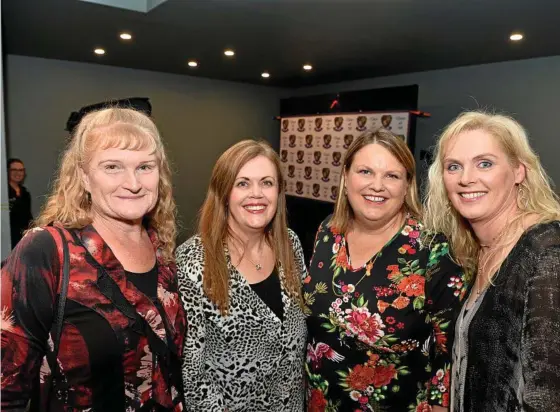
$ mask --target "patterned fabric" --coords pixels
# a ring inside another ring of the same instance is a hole
[[[181,396],[172,384],[161,359],[151,353],[147,338],[132,330],[132,320],[123,315],[99,290],[96,284],[98,274],[87,257],[85,247],[74,242],[70,233],[66,233],[70,256],[70,273],[67,303],[57,361],[64,381],[56,387],[58,395],[51,394],[51,411],[136,411],[150,400],[159,405],[149,410],[181,411]],[[54,228],[35,229],[23,238],[2,269],[2,325],[1,336],[2,354],[1,409],[24,410],[38,374],[40,378],[42,410],[47,410],[45,381],[50,373],[44,354],[53,348],[51,330],[55,301],[61,287],[62,240]],[[173,334],[172,339],[177,348],[181,348],[185,329],[185,315],[178,298],[175,265],[165,265],[157,252],[158,280],[158,299],[155,303],[128,282],[123,268],[108,246],[92,226],[77,231],[77,235],[96,261],[102,265],[126,298],[160,338],[167,344],[164,322],[168,323]],[[156,252],[157,238],[153,231],[148,231]]]
[[[177,259],[180,295],[189,320],[189,326],[185,340],[183,367],[183,377],[187,410],[194,412],[210,411],[247,412],[303,412],[304,395],[303,380],[304,347],[307,335],[304,316],[299,305],[291,300],[282,288],[283,320],[279,319],[264,301],[260,299],[245,279],[232,265],[226,249],[227,262],[230,274],[230,313],[225,318],[203,292],[202,283],[204,272],[204,250],[199,236],[194,236],[177,249]],[[297,265],[303,280],[307,273],[299,240],[291,230],[290,237],[294,250]],[[279,266],[278,273],[283,280],[283,270]]]
[[[465,307],[459,316],[453,353],[453,366],[452,411],[457,412],[525,412],[560,411],[560,221],[535,226],[523,234],[494,278],[493,283],[465,314]]]
[[[447,240],[441,236],[434,237],[429,243],[425,243],[422,226],[415,218],[407,217],[402,227],[388,243],[362,267],[352,268],[345,235],[328,227],[329,217],[320,226],[310,267],[310,275],[304,282],[304,299],[309,312],[306,369],[308,377],[308,411],[344,412],[349,411],[431,411],[430,405],[449,406],[450,350],[454,321],[467,287],[462,271],[449,258]]]

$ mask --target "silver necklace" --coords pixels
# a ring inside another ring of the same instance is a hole
[[[257,262],[255,262],[251,259],[244,253],[239,255],[243,256],[241,257],[246,259],[252,264],[253,264],[256,270],[259,271],[263,268],[262,267],[261,263]],[[263,250],[264,250],[264,246],[263,246],[260,251],[259,260],[260,261],[262,260]],[[236,248],[238,251],[239,254],[239,249]]]

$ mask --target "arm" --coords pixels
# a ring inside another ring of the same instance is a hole
[[[183,306],[186,314],[187,324],[183,350],[182,372],[186,410],[195,412],[200,411],[224,411],[225,403],[221,390],[205,370],[205,360],[207,348],[206,343],[206,317],[204,312],[203,303],[206,299],[203,293],[201,279],[195,281],[198,272],[202,273],[201,264],[195,263],[195,268],[181,263],[181,254],[186,252],[177,251],[179,289]]]
[[[301,275],[302,282],[304,281],[308,274],[303,251],[299,237],[291,230],[289,230],[289,236],[292,243],[295,257],[295,262]]]
[[[451,351],[453,344],[455,320],[460,309],[462,300],[466,293],[467,285],[463,271],[450,258],[448,252],[448,246],[445,240],[440,239],[431,246],[430,259],[427,270],[426,289],[426,308],[428,316],[433,328],[434,341],[430,356],[431,375],[427,385],[427,401],[433,407],[433,411],[447,411],[449,406],[449,397],[451,366]]]
[[[530,412],[560,410],[560,346],[560,245],[554,245],[536,257],[536,261],[526,283],[525,302],[521,347],[521,358],[523,378],[525,385],[523,393],[523,410]]]
[[[2,376],[1,385],[2,398],[1,403],[1,410],[24,411],[31,396],[34,383],[38,382],[37,377],[46,348],[48,338],[52,324],[53,311],[57,287],[58,274],[61,269],[54,240],[46,230],[36,231],[26,234],[7,259],[1,273],[1,343],[2,351],[1,372]]]

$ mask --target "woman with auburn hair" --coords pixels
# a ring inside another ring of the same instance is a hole
[[[190,323],[185,339],[183,374],[187,411],[240,411],[302,412],[303,408],[303,358],[306,333],[300,290],[306,271],[302,249],[298,237],[287,226],[286,216],[285,185],[278,156],[267,143],[244,139],[221,155],[213,169],[208,192],[200,213],[199,232],[178,248],[177,257],[180,295]]]
[[[176,269],[174,264],[175,206],[172,195],[171,175],[161,138],[153,121],[146,115],[131,109],[109,108],[87,114],[80,122],[63,156],[54,187],[34,228],[25,235],[2,267],[2,363],[2,410],[24,410],[31,398],[30,410],[51,411],[84,410],[107,411],[182,411],[182,383],[179,364],[185,327],[184,312],[178,299]]]
[[[534,411],[553,411],[560,410],[560,298],[560,205],[537,156],[530,146],[524,128],[510,117],[479,112],[465,112],[454,120],[444,131],[438,142],[434,162],[430,168],[425,221],[431,229],[443,232],[448,236],[454,258],[476,276],[472,290],[458,318],[453,353],[452,410],[456,412]]]
[[[462,271],[448,256],[448,241],[442,235],[426,233],[422,224],[417,192],[414,158],[405,142],[385,129],[360,135],[350,146],[344,160],[334,214],[326,218],[319,228],[309,269],[310,275],[304,282],[304,302],[307,306],[308,339],[306,368],[308,380],[307,411],[354,411],[446,411],[449,404],[450,348],[454,321],[467,287]]]

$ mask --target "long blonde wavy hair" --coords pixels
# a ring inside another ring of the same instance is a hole
[[[82,119],[72,135],[68,145],[62,155],[59,169],[51,192],[40,214],[35,221],[35,226],[45,226],[52,223],[57,223],[68,228],[83,228],[92,222],[90,197],[83,184],[81,172],[88,164],[94,152],[100,149],[116,148],[132,150],[152,150],[157,159],[160,176],[158,191],[158,199],[155,207],[145,218],[145,222],[157,233],[163,258],[167,262],[172,262],[176,239],[176,207],[172,193],[171,173],[161,137],[154,122],[146,115],[138,111],[125,108],[111,107],[89,113]]]
[[[338,195],[333,215],[329,223],[329,227],[335,228],[342,233],[346,232],[353,218],[353,214],[351,206],[345,193],[346,174],[350,168],[357,152],[367,145],[374,144],[380,145],[386,149],[402,164],[406,171],[408,187],[403,207],[406,212],[420,219],[422,216],[416,181],[416,167],[414,157],[405,141],[384,128],[381,128],[375,131],[368,131],[359,136],[349,147],[344,158],[339,184]]]
[[[228,238],[235,238],[228,224],[228,200],[236,178],[241,168],[249,161],[259,156],[264,156],[273,163],[277,173],[278,193],[277,211],[265,231],[267,244],[272,248],[278,265],[282,266],[284,273],[283,286],[288,293],[297,303],[301,304],[301,276],[298,272],[292,245],[289,239],[286,214],[285,183],[281,169],[281,164],[278,155],[267,143],[253,140],[244,140],[232,146],[219,157],[213,169],[206,198],[200,211],[199,220],[199,230],[205,254],[204,267],[203,287],[206,294],[209,298],[219,309],[223,315],[227,315],[229,308],[229,274],[224,246]]]
[[[526,172],[525,179],[520,183],[517,198],[518,215],[508,223],[508,228],[516,228],[527,217],[536,215],[537,223],[544,223],[560,219],[560,200],[551,187],[551,182],[537,155],[530,145],[527,134],[523,127],[511,117],[479,111],[469,111],[461,114],[445,128],[436,145],[433,163],[429,169],[427,190],[425,202],[424,222],[429,230],[445,233],[449,241],[453,256],[467,271],[472,276],[476,273],[480,246],[470,225],[452,206],[446,192],[443,177],[443,163],[447,145],[455,136],[468,131],[481,130],[494,137],[504,151],[513,167],[524,165]],[[488,270],[489,276],[501,265],[501,261]],[[507,230],[499,236],[502,241],[508,235]],[[490,254],[486,260],[492,259]]]

